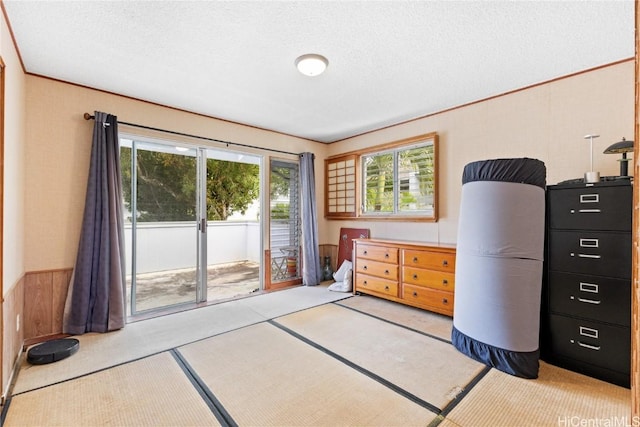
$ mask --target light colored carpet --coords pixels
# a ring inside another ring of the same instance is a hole
[[[442,410],[485,366],[459,353],[452,345],[331,303],[275,319],[278,323],[398,386]]]
[[[238,424],[242,426],[376,425],[393,426],[426,425],[435,418],[435,414],[392,391],[378,382],[269,324],[263,323],[224,334],[179,348],[180,352]]]
[[[75,355],[52,364],[44,365],[30,365],[25,361],[19,373],[13,392],[19,393],[73,378],[154,354],[205,338],[252,324],[264,321],[283,314],[350,297],[350,294],[332,293],[323,286],[314,287],[298,287],[271,293],[258,295],[228,302],[128,324],[124,329],[104,334],[91,333],[76,337],[80,342],[80,349]]]
[[[568,426],[633,426],[630,414],[631,395],[630,390],[572,372],[541,362],[539,376],[537,380],[528,380],[515,377],[493,369],[476,385],[445,418],[455,424],[441,423],[441,426],[457,425],[462,426],[494,427],[505,426]]]
[[[451,342],[452,318],[435,313],[368,295],[362,295],[340,301],[336,303],[345,306],[407,327]]]
[[[101,425],[124,426],[175,426],[179,425],[202,426],[220,425],[211,411],[172,356],[168,353],[162,353],[151,357],[55,385],[12,397],[4,426],[97,426]]]

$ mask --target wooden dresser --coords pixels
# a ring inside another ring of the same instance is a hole
[[[368,294],[450,316],[453,316],[455,276],[455,245],[376,239],[354,239],[354,293]]]

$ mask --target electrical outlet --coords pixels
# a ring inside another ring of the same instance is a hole
[[[16,319],[16,331],[19,332],[20,328],[20,316],[21,315],[17,314]]]

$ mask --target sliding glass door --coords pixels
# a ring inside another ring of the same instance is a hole
[[[121,157],[125,218],[125,237],[126,243],[128,316],[183,304],[192,304],[232,298],[261,290],[261,234],[260,213],[261,157],[223,150],[164,143],[140,138],[122,138],[121,139]]]
[[[206,204],[206,211],[203,216],[206,220],[206,254],[203,258],[205,286],[209,301],[226,299],[249,294],[260,290],[261,252],[262,247],[260,218],[261,166],[262,158],[258,156],[218,149],[205,149],[206,182],[203,198]]]
[[[128,253],[130,270],[127,275],[130,315],[173,305],[197,301],[198,249],[199,218],[198,211],[198,166],[197,149],[172,146],[136,140],[121,139],[121,159],[125,213],[126,237],[129,249]]]

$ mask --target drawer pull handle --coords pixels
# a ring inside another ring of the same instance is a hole
[[[367,255],[368,253],[367,249],[366,251],[365,249],[363,252],[364,255]]]
[[[580,282],[579,285],[579,290],[583,292],[598,293],[599,293],[599,288],[598,284],[593,284],[584,282]]]
[[[418,257],[414,257],[413,260],[414,263],[417,263],[418,261]]]
[[[598,305],[602,302],[599,300],[594,300],[583,298],[578,298],[578,301],[583,303],[587,303],[597,305]]]
[[[442,300],[443,304],[448,304],[448,300],[447,298],[443,298]]]
[[[601,213],[601,210],[599,209],[581,209],[577,212],[582,213]]]
[[[385,254],[384,258],[387,259],[389,259],[390,256],[389,253],[385,253]]]
[[[419,296],[418,295],[416,291],[414,291],[412,295],[415,297]]]
[[[579,346],[589,349],[598,351],[600,350],[600,346],[595,346],[583,343],[579,341],[578,342]]]
[[[414,280],[417,280],[418,279],[418,275],[417,274],[413,274],[413,276],[412,276]]]
[[[386,275],[389,275],[389,270],[388,269],[384,271],[385,276]]]
[[[365,270],[367,270],[367,266],[365,265],[363,266],[363,270],[367,271]]]
[[[442,282],[444,286],[447,286],[448,285],[448,281],[447,279],[443,279]]]
[[[580,195],[580,203],[598,203],[599,201],[599,194],[584,194]]]
[[[448,266],[448,262],[447,260],[443,260],[442,263],[443,266]]]
[[[596,329],[580,326],[579,329],[579,334],[590,338],[598,339],[599,333],[600,332]]]
[[[364,280],[363,283],[365,285],[369,284],[368,283],[367,280]]]
[[[583,254],[578,254],[578,257],[581,258],[599,259],[601,258],[601,255]]]
[[[599,243],[598,239],[591,239],[581,238],[579,242],[580,242],[580,247],[587,248],[597,248],[599,247]]]
[[[387,291],[389,291],[389,287],[387,284],[385,287],[386,292]]]

